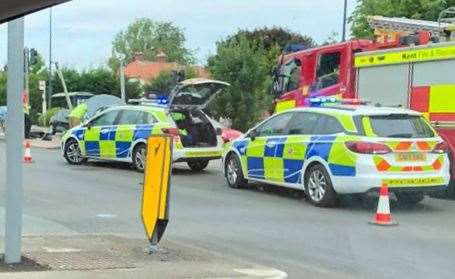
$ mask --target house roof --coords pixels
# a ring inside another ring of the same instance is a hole
[[[125,68],[125,75],[130,78],[136,78],[141,80],[147,82],[155,78],[163,71],[169,71],[178,70],[182,68],[178,63],[172,62],[158,62],[142,61],[136,60],[129,64]]]
[[[3,23],[36,11],[47,8],[51,6],[70,1],[71,0],[2,0],[0,3],[0,23]]]
[[[163,51],[159,51],[155,57],[154,61],[146,61],[144,58],[144,54],[139,52],[134,55],[134,60],[129,64],[125,67],[125,75],[130,78],[138,79],[145,83],[149,82],[158,76],[161,72],[166,71],[178,71],[184,69],[184,66],[179,64],[175,62],[167,62],[167,55]],[[197,65],[193,65],[192,67],[195,72],[197,77],[208,78],[210,77],[209,73],[204,67]]]

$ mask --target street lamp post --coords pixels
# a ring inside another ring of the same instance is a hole
[[[346,30],[347,14],[347,0],[344,0],[344,10],[343,17],[342,34],[342,41],[344,42],[346,39]]]
[[[52,83],[52,54],[53,56],[52,49],[52,24],[53,16],[52,12],[52,8],[50,8],[49,11],[49,75],[48,80],[49,78],[48,98],[48,102],[49,109],[52,105],[52,96],[53,92]]]
[[[7,79],[7,130],[6,137],[7,141],[6,188],[5,240],[5,262],[9,264],[21,263],[22,211],[23,193],[22,162],[22,158],[24,131],[24,114],[22,100],[21,96],[24,89],[24,19],[20,18],[8,23],[8,56]]]

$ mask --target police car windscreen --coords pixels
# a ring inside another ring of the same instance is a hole
[[[374,132],[378,136],[382,137],[403,138],[425,138],[434,137],[434,132],[429,126],[427,122],[420,116],[401,115],[388,115],[384,116],[370,116],[370,122]]]

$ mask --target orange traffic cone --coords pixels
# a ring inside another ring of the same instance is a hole
[[[29,163],[27,164],[33,163],[33,160],[31,154],[31,145],[29,141],[26,141],[25,145],[24,160],[23,158],[24,163]]]
[[[380,188],[379,195],[379,200],[378,204],[377,211],[373,220],[368,223],[372,224],[386,226],[388,226],[397,225],[398,223],[394,221],[391,215],[390,210],[389,193],[387,185],[383,184]]]

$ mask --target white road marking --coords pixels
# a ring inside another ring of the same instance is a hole
[[[57,248],[43,247],[43,248],[46,252],[53,253],[63,253],[78,252],[82,251],[81,249],[71,248]]]
[[[118,216],[115,214],[99,214],[95,216],[98,218],[107,218],[105,219],[110,218],[115,218]]]
[[[286,272],[276,269],[234,269],[234,271],[242,274],[267,279],[283,279],[288,277],[288,275]]]

